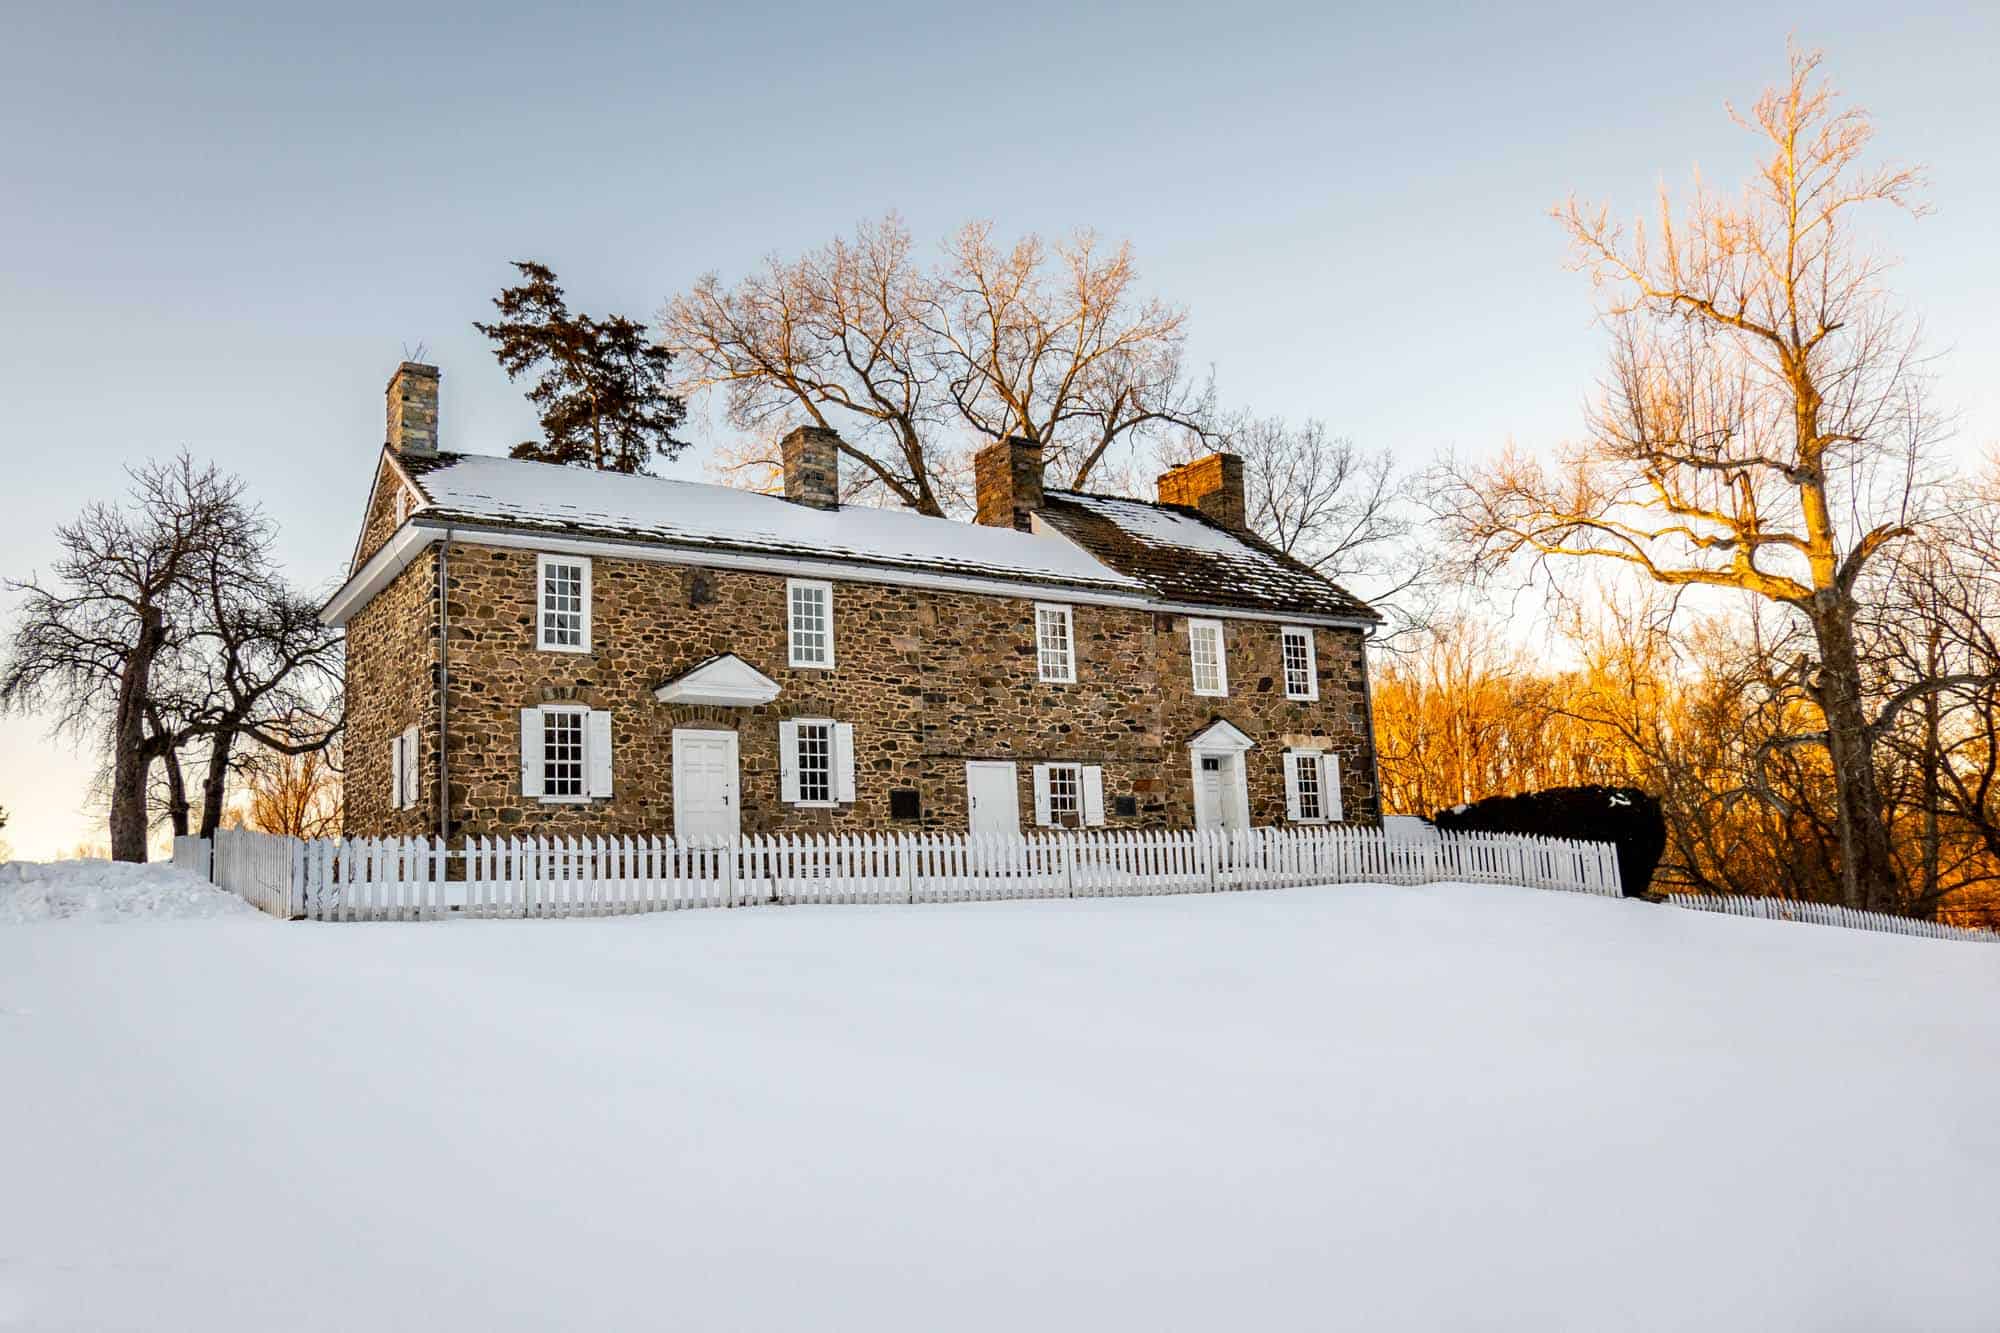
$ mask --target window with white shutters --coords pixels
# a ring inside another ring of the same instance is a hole
[[[789,661],[791,667],[830,668],[834,665],[832,627],[832,586],[827,582],[789,579],[787,586]]]
[[[1315,700],[1318,696],[1316,653],[1313,633],[1309,628],[1285,627],[1281,632],[1281,644],[1286,698],[1297,700]]]
[[[834,805],[856,801],[853,725],[826,719],[791,719],[779,723],[781,800],[801,805]]]
[[[1286,784],[1287,816],[1292,822],[1311,823],[1337,822],[1343,818],[1338,786],[1339,778],[1338,757],[1315,750],[1290,750],[1284,755]]]
[[[590,645],[591,566],[587,558],[543,555],[538,558],[537,623],[537,645],[545,651],[587,652]]]
[[[1188,623],[1191,653],[1193,690],[1198,695],[1222,697],[1227,695],[1227,675],[1224,654],[1224,636],[1222,624],[1218,621],[1190,619]]]
[[[1037,604],[1035,609],[1038,670],[1039,679],[1045,682],[1072,683],[1076,681],[1073,628],[1073,614],[1071,606],[1055,604]]]

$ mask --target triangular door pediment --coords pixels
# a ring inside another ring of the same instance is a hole
[[[1254,747],[1257,742],[1225,719],[1217,718],[1191,738],[1189,742],[1189,749],[1216,752],[1242,752]]]
[[[755,706],[772,702],[780,692],[780,685],[734,654],[723,654],[703,662],[656,688],[653,696],[662,703],[734,706]]]

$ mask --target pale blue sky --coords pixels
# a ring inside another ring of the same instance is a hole
[[[52,524],[121,485],[120,466],[187,447],[244,475],[283,528],[289,567],[304,582],[331,579],[349,550],[381,429],[382,385],[405,345],[423,341],[442,368],[445,446],[493,453],[532,432],[532,416],[470,326],[519,256],[553,263],[579,308],[645,315],[707,268],[734,276],[768,251],[794,252],[894,207],[927,239],[970,217],[992,217],[1004,234],[1087,225],[1135,244],[1149,287],[1190,309],[1195,357],[1214,364],[1229,403],[1309,416],[1413,459],[1570,435],[1602,355],[1586,281],[1567,273],[1548,209],[1572,189],[1635,210],[1694,166],[1733,182],[1750,146],[1723,115],[1782,73],[1787,33],[1825,48],[1835,81],[1878,116],[1885,150],[1930,165],[1935,215],[1915,225],[1884,220],[1883,238],[1906,259],[1899,285],[1926,317],[1968,458],[2000,439],[1996,328],[2000,8],[1875,3],[1801,6],[1401,5],[1381,14],[1311,5],[1095,9],[1036,5],[749,8],[362,6],[6,6],[0,54],[0,371],[0,572],[19,576],[48,562]],[[81,811],[90,762],[13,719],[0,724],[0,798],[18,854],[43,857],[103,834]]]

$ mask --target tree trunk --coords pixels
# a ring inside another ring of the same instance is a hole
[[[1898,911],[1900,897],[1887,827],[1883,819],[1873,762],[1872,743],[1863,704],[1861,675],[1852,632],[1852,610],[1832,588],[1819,591],[1809,611],[1819,650],[1821,675],[1817,692],[1823,713],[1836,790],[1843,901],[1849,907],[1886,912]]]
[[[200,837],[213,838],[223,813],[229,761],[233,747],[235,727],[226,722],[214,731],[208,765],[203,784],[203,801],[200,828]]]
[[[168,745],[159,756],[165,770],[169,797],[168,810],[172,832],[176,838],[187,836],[189,832],[190,803],[188,799],[184,773],[177,750]]]
[[[149,607],[141,611],[140,632],[122,668],[113,720],[113,770],[110,795],[109,832],[113,860],[140,863],[147,861],[148,822],[147,789],[151,758],[145,736],[144,719],[150,688],[150,670],[165,641],[164,619],[158,609]]]

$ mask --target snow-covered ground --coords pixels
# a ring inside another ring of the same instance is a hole
[[[1052,903],[712,911],[623,920],[392,925],[284,925],[260,918],[0,928],[0,1327],[43,1329],[1689,1329],[1993,1329],[2000,1318],[2000,949],[1708,915],[1575,895],[1441,884]]]

